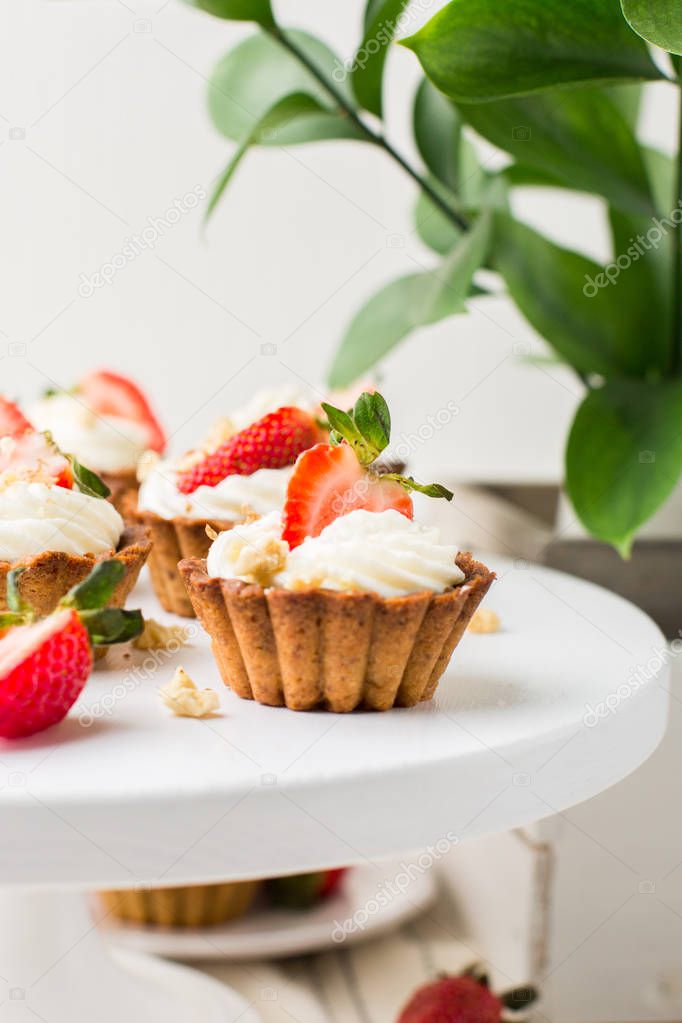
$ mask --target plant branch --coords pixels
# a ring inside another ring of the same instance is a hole
[[[682,376],[682,230],[680,225],[676,225],[673,241],[674,246],[673,259],[673,315],[671,355],[671,366],[674,376]],[[674,203],[682,202],[682,90],[678,90],[680,103],[677,149],[676,173]],[[673,63],[678,79],[682,70],[682,56],[672,56]]]
[[[435,207],[460,230],[467,231],[470,226],[468,219],[449,205],[443,199],[424,177],[420,175],[384,136],[375,132],[366,124],[352,105],[317,66],[279,26],[263,26],[266,30],[306,68],[326,91],[338,106],[363,134],[369,141],[383,149],[413,179]]]

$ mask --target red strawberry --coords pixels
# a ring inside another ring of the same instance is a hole
[[[292,465],[299,454],[316,443],[320,435],[319,427],[312,416],[299,408],[285,406],[265,416],[233,436],[188,469],[178,474],[177,485],[180,492],[188,494],[193,492],[200,486],[214,486],[230,475],[248,476],[262,468],[277,469]]]
[[[20,578],[24,569],[19,568],[9,573],[7,584],[7,603],[10,610],[0,614],[0,738],[14,739],[35,734],[61,721],[81,693],[93,667],[93,644],[106,644],[126,641],[140,634],[144,625],[140,612],[106,607],[125,572],[123,565],[114,559],[99,563],[90,575],[68,593],[54,613],[37,622],[20,595]]]
[[[268,896],[273,904],[283,908],[301,910],[310,908],[319,902],[333,895],[338,888],[348,868],[337,869],[269,879],[267,883]]]
[[[149,448],[158,452],[162,452],[167,442],[165,434],[146,397],[133,381],[121,375],[105,370],[89,373],[79,382],[78,391],[91,410],[102,415],[116,416],[139,423],[147,431]]]
[[[73,488],[73,474],[71,464],[67,457],[63,455],[46,434],[35,432],[31,428],[0,443],[0,473],[7,471],[15,472],[20,478],[26,478],[46,476],[52,479],[58,485],[69,489]]]
[[[36,624],[24,625],[13,628],[0,641],[0,736],[11,739],[30,735],[43,730],[62,720],[81,692],[92,670],[93,654],[87,629],[81,622],[75,610],[65,609]]]
[[[17,437],[29,430],[33,429],[30,423],[23,414],[17,405],[0,395],[0,437],[5,436]]]
[[[283,515],[283,538],[293,550],[306,538],[317,536],[332,521],[356,509],[362,509],[377,512],[393,508],[411,519],[413,515],[413,504],[410,496],[401,484],[392,479],[382,479],[371,474],[359,462],[353,449],[349,444],[344,443],[334,447],[320,443],[300,455],[289,483]]]
[[[505,1009],[519,1010],[531,1004],[536,999],[536,992],[529,987],[512,991],[498,997],[489,989],[487,977],[479,972],[476,967],[459,976],[444,976],[419,988],[403,1009],[397,1023],[500,1023]]]

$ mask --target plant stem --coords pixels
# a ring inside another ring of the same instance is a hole
[[[674,248],[673,255],[673,315],[671,357],[671,366],[674,377],[682,375],[682,229],[678,224],[675,229],[673,241]],[[680,103],[677,159],[676,163],[677,167],[674,200],[675,205],[682,202],[682,90],[678,90]],[[679,79],[682,68],[682,56],[672,56],[673,64]]]
[[[467,231],[470,226],[469,222],[464,216],[447,204],[425,178],[418,173],[384,136],[373,131],[362,119],[356,110],[336,87],[297,44],[278,26],[266,27],[267,31],[311,73],[339,107],[364,135],[369,141],[383,149],[413,179],[435,207],[460,230]]]

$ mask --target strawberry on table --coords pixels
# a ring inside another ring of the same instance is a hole
[[[285,406],[263,417],[232,436],[177,475],[177,484],[179,491],[187,494],[192,493],[200,486],[214,486],[230,475],[249,476],[261,469],[279,469],[293,464],[299,454],[312,446],[320,437],[320,428],[312,415],[297,407]]]
[[[490,990],[487,975],[476,966],[457,976],[443,976],[417,990],[399,1015],[397,1023],[500,1023],[506,1010],[521,1011],[537,999],[537,992],[529,985],[497,996]]]
[[[31,610],[21,600],[17,584],[22,569],[16,569],[8,575],[8,612],[0,614],[0,738],[15,739],[32,735],[56,724],[64,718],[82,691],[92,671],[94,645],[107,645],[132,639],[141,633],[143,626],[141,612],[105,607],[125,572],[122,564],[114,559],[99,563],[88,578],[69,592],[54,613],[42,620],[35,620]]]
[[[283,538],[293,550],[307,537],[315,537],[334,520],[357,509],[378,512],[393,509],[411,519],[413,515],[413,506],[409,491],[418,491],[434,497],[452,498],[452,493],[440,484],[423,485],[397,473],[377,471],[374,463],[390,441],[390,415],[385,400],[378,392],[361,394],[352,412],[345,412],[326,403],[322,405],[331,426],[331,444],[319,444],[305,451],[298,457],[288,488],[283,514]]]
[[[0,396],[0,437],[8,436],[13,437],[19,437],[25,432],[33,429],[32,425],[26,418],[18,406],[1,395]]]
[[[149,448],[160,453],[164,450],[167,440],[165,434],[146,397],[137,385],[127,377],[107,370],[100,370],[89,373],[81,380],[76,390],[84,402],[91,410],[104,416],[112,416],[133,421],[146,429]]]

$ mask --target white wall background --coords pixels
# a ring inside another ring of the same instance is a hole
[[[204,239],[200,232],[201,210],[187,215],[150,251],[141,255],[89,299],[78,295],[81,274],[89,276],[121,250],[125,240],[198,185],[206,189],[227,160],[231,146],[214,132],[205,109],[206,77],[219,55],[251,28],[218,21],[171,0],[0,0],[0,198],[2,302],[0,306],[0,387],[26,399],[48,386],[67,386],[87,367],[104,363],[135,374],[147,384],[174,434],[174,446],[190,445],[209,422],[267,382],[293,380],[321,382],[343,328],[362,300],[383,282],[433,259],[413,236],[410,213],[415,187],[387,157],[360,144],[340,143],[254,151],[246,160]],[[409,432],[449,400],[460,404],[461,415],[418,455],[422,475],[444,470],[463,478],[553,479],[559,476],[563,441],[579,391],[570,374],[527,366],[514,345],[530,341],[541,350],[528,327],[505,299],[477,300],[470,314],[422,331],[385,361],[383,390],[391,398],[399,428]],[[599,204],[548,192],[518,201],[525,216],[559,238],[595,254],[605,255],[605,236]],[[275,0],[280,20],[317,32],[344,58],[353,54],[364,1]],[[412,54],[395,48],[390,58],[389,131],[399,146],[410,153],[409,106],[418,73]],[[671,97],[658,85],[649,94],[645,116],[647,137],[666,148],[670,135]],[[278,345],[275,357],[260,354],[266,341]]]

